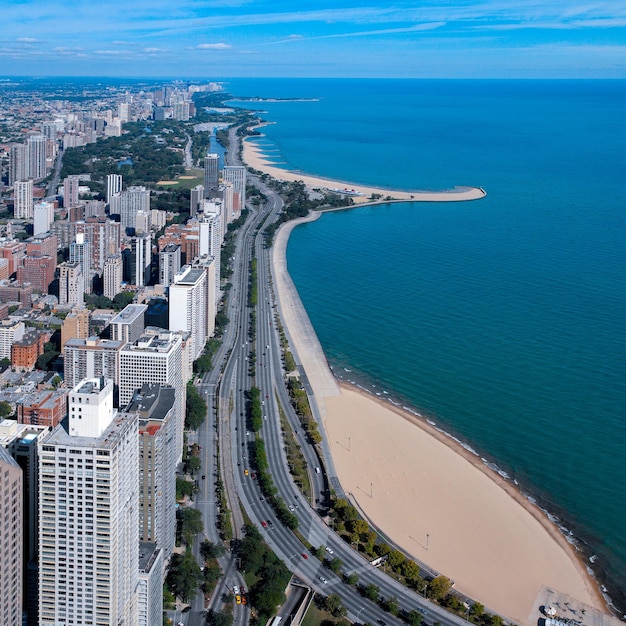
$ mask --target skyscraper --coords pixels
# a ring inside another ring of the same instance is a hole
[[[214,153],[207,153],[204,163],[204,191],[206,198],[210,190],[217,188],[219,180],[219,155]]]
[[[25,181],[28,177],[28,153],[26,144],[14,144],[10,146],[9,153],[9,185],[13,185],[18,181]]]
[[[204,189],[205,189],[203,185],[197,185],[190,190],[190,217],[194,217],[198,213],[198,209],[200,205],[204,198]]]
[[[236,219],[245,207],[246,199],[246,170],[244,166],[225,166],[223,170],[223,177],[224,181],[233,183],[233,218]]]
[[[97,337],[82,338],[74,337],[64,343],[64,382],[66,387],[73,388],[82,380],[86,378],[97,378],[102,377],[112,380],[115,384],[119,384],[120,352],[125,342],[108,339],[101,339]]]
[[[89,242],[85,237],[84,233],[77,233],[75,241],[70,244],[69,249],[69,263],[78,263],[81,267],[84,283],[84,293],[92,293],[92,287],[93,273],[91,267],[91,255]]]
[[[204,267],[194,267],[186,266],[174,277],[174,281],[169,290],[169,329],[173,331],[189,331],[191,335],[191,357],[194,361],[200,356],[207,340],[206,330],[207,302],[207,273]]]
[[[32,219],[33,217],[34,206],[33,199],[33,182],[31,179],[26,181],[16,181],[14,184],[14,217],[17,219]]]
[[[151,232],[146,233],[138,233],[132,240],[132,248],[130,274],[129,278],[131,283],[138,287],[142,287],[149,283],[151,275],[152,245],[151,244]]]
[[[63,263],[59,265],[59,304],[81,305],[84,301],[84,281],[81,263],[73,262],[75,263]]]
[[[145,326],[144,321],[145,316],[148,306],[144,304],[129,304],[112,319],[110,324],[111,332],[111,339],[126,343],[135,341],[143,334]]]
[[[49,232],[51,226],[54,221],[54,205],[49,202],[41,202],[36,204],[33,209],[33,234],[37,236]]]
[[[177,244],[168,244],[159,252],[159,284],[163,285],[166,288],[170,286],[174,281],[174,276],[180,271],[181,265],[181,246]]]
[[[119,293],[122,291],[123,265],[122,256],[119,254],[109,255],[105,262],[103,273],[103,293],[105,297],[112,299]]]
[[[136,229],[136,215],[139,211],[150,212],[150,191],[142,186],[131,186],[125,191],[121,192],[120,197],[120,220],[122,228],[129,229]]]
[[[205,201],[203,207],[203,213],[199,223],[199,257],[208,256],[214,258],[214,263],[212,267],[214,274],[215,297],[218,302],[220,298],[221,246],[223,241],[222,218],[220,210],[220,206],[213,202]]]
[[[63,185],[64,190],[63,203],[64,208],[76,207],[79,203],[79,178],[75,175],[65,177]]]
[[[183,378],[183,356],[182,339],[179,334],[162,329],[148,327],[142,335],[136,341],[126,344],[120,354],[120,406],[127,406],[134,394],[147,382],[171,385],[176,390],[176,415],[175,440],[176,460],[180,459],[182,451],[185,398],[185,382]]]
[[[0,622],[7,626],[21,626],[22,622],[23,562],[22,558],[23,544],[22,471],[19,465],[4,448],[0,446],[0,492],[2,496],[0,500],[0,523],[2,528],[0,540]]]
[[[28,163],[28,177],[34,179],[40,179],[45,177],[47,173],[46,148],[46,138],[40,134],[32,135],[27,139]]]
[[[39,537],[39,626],[57,626],[61,624],[93,624],[112,626],[137,623],[138,547],[138,440],[136,415],[118,414],[113,410],[113,382],[100,379],[85,379],[71,391],[69,401],[69,415],[67,428],[61,424],[39,439],[40,466]]]
[[[116,174],[110,174],[106,176],[107,184],[107,191],[106,200],[107,204],[110,204],[113,195],[121,193],[122,189],[122,175]]]

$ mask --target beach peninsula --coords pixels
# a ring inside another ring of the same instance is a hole
[[[597,583],[587,571],[581,556],[540,509],[527,500],[515,487],[492,470],[476,455],[420,416],[349,384],[339,383],[332,373],[287,268],[286,249],[290,233],[297,224],[319,218],[319,212],[305,218],[285,223],[277,233],[272,254],[272,271],[278,307],[293,352],[310,385],[312,407],[323,428],[323,445],[330,479],[338,481],[344,493],[371,523],[413,558],[453,580],[457,590],[513,622],[526,625],[537,624],[540,607],[553,592],[561,599],[571,599],[595,623],[613,623]],[[243,155],[250,166],[283,180],[303,180],[307,185],[319,187],[321,180],[287,172],[266,165],[258,151],[247,144]]]

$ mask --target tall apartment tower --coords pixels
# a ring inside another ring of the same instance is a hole
[[[38,134],[36,135],[32,135],[27,139],[28,161],[28,177],[34,179],[40,179],[45,177],[47,173],[46,160],[46,146],[47,140],[43,135]]]
[[[75,175],[72,175],[65,178],[63,183],[64,193],[63,202],[64,208],[76,207],[79,203],[79,177]]]
[[[181,246],[177,244],[168,244],[159,252],[159,284],[167,288],[174,282],[174,276],[181,270]]]
[[[81,266],[84,282],[84,293],[92,293],[92,287],[93,273],[91,267],[91,260],[90,243],[85,237],[84,233],[77,233],[75,241],[70,244],[69,249],[69,263],[77,263]]]
[[[169,329],[173,331],[189,331],[191,335],[191,359],[195,360],[201,355],[207,340],[206,330],[207,302],[207,273],[205,268],[185,266],[174,278],[174,284],[170,285],[169,296]]]
[[[110,380],[119,385],[120,353],[125,342],[108,339],[101,339],[97,337],[81,338],[75,336],[64,343],[64,382],[66,387],[73,388],[86,378],[98,378],[103,377]]]
[[[59,265],[59,304],[81,305],[84,301],[84,281],[81,263],[73,262],[75,263],[63,263]]]
[[[175,456],[178,462],[182,455],[185,397],[186,398],[185,382],[183,380],[183,351],[181,335],[167,330],[148,327],[145,331],[136,341],[126,344],[120,354],[120,407],[127,406],[135,394],[146,382],[170,385],[175,389],[176,397]]]
[[[123,265],[122,256],[119,254],[109,255],[105,262],[103,272],[103,293],[105,297],[112,299],[119,293],[122,291],[123,273]]]
[[[176,409],[176,395],[173,386],[145,383],[129,405],[128,412],[139,414],[139,484],[140,502],[139,507],[140,531],[140,540],[154,542],[164,550],[164,561],[168,561],[174,549],[176,532],[176,476],[172,468],[176,466],[175,427],[177,422]]]
[[[25,181],[28,177],[28,152],[26,144],[22,143],[23,144],[14,144],[9,147],[9,185],[13,185],[18,181]]]
[[[136,229],[136,215],[139,211],[150,212],[150,191],[142,186],[131,186],[125,191],[121,192],[120,197],[120,221],[123,229]]]
[[[0,622],[7,626],[22,626],[23,565],[23,505],[22,470],[19,465],[5,449],[0,446],[0,492],[2,496],[0,500],[0,521],[2,529],[0,533]]]
[[[237,219],[245,207],[246,199],[246,170],[244,166],[225,166],[223,170],[223,177],[224,181],[232,183],[233,187],[233,218]]]
[[[41,202],[34,205],[33,212],[33,234],[37,236],[49,232],[51,226],[54,221],[54,204],[50,202]]]
[[[113,410],[113,382],[100,378],[81,381],[70,393],[68,427],[60,424],[39,439],[39,520],[39,625],[44,626],[90,624],[108,626],[137,624],[138,545],[138,436],[136,415],[118,414]]]
[[[216,287],[216,273],[215,269],[216,259],[209,256],[204,256],[197,259],[194,265],[205,269],[207,276],[206,332],[207,339],[213,336],[215,332],[215,320],[217,312],[217,307],[218,301],[216,298],[216,293],[219,293]],[[219,280],[217,284],[219,287]]]
[[[14,184],[14,217],[17,219],[32,219],[34,206],[33,197],[33,180],[28,180],[26,181],[16,181]]]
[[[214,261],[213,265],[215,292],[216,301],[219,301],[220,297],[221,247],[223,241],[222,218],[220,210],[220,206],[214,203],[205,200],[203,214],[199,224],[199,257],[207,256],[213,257]]]
[[[110,174],[106,176],[107,185],[107,189],[106,200],[107,204],[111,204],[111,199],[113,195],[121,193],[122,189],[122,175],[116,174]]]
[[[205,189],[203,185],[197,185],[190,190],[190,217],[193,217],[197,215],[200,204],[204,198],[204,191]]]
[[[148,306],[144,304],[129,304],[111,320],[110,326],[111,330],[111,339],[118,341],[125,343],[134,342],[143,334],[145,327],[145,316]]]
[[[204,192],[206,198],[210,190],[217,188],[219,181],[219,155],[214,153],[207,153],[204,163]]]
[[[149,282],[151,273],[152,247],[152,232],[146,233],[138,233],[132,240],[131,271],[131,282],[138,287],[143,287]]]

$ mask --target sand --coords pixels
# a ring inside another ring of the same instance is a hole
[[[581,557],[543,513],[496,473],[487,468],[477,457],[423,420],[352,386],[338,385],[329,369],[314,331],[287,270],[285,250],[288,237],[296,222],[292,220],[278,230],[272,254],[272,271],[278,307],[296,361],[305,372],[313,392],[312,405],[323,427],[325,452],[331,452],[326,466],[330,475],[336,475],[343,489],[369,520],[414,558],[453,580],[457,590],[482,603],[490,610],[521,624],[536,624],[539,617],[537,600],[547,587],[575,599],[581,606],[606,613],[606,607],[596,583],[588,574]]]
[[[456,187],[450,190],[440,191],[432,191],[418,190],[409,192],[389,189],[379,188],[321,178],[282,169],[271,164],[256,144],[249,141],[243,141],[243,159],[246,164],[255,169],[268,174],[274,178],[285,181],[303,181],[306,186],[312,189],[345,190],[354,191],[364,195],[350,195],[355,204],[370,202],[373,193],[384,198],[390,197],[395,200],[430,201],[444,202],[449,201],[459,201],[480,199],[486,195],[485,191],[481,188],[473,187]]]

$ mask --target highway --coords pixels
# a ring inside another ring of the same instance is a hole
[[[290,404],[286,387],[279,333],[276,321],[270,264],[270,251],[264,248],[263,229],[256,229],[268,216],[265,226],[275,219],[282,208],[282,199],[255,176],[248,174],[248,183],[257,187],[267,198],[266,204],[252,213],[238,234],[227,311],[230,321],[225,332],[211,372],[205,375],[199,387],[207,400],[209,420],[197,431],[197,440],[203,450],[203,471],[207,479],[202,481],[196,503],[202,512],[206,536],[212,541],[218,541],[215,525],[214,486],[216,433],[219,438],[221,474],[233,518],[234,536],[239,536],[243,522],[242,508],[257,527],[270,547],[301,580],[323,595],[337,593],[341,598],[351,620],[366,623],[382,622],[390,626],[404,624],[363,597],[329,570],[307,550],[294,533],[282,525],[260,491],[249,464],[248,445],[255,435],[246,428],[245,392],[255,385],[261,389],[263,420],[260,435],[264,441],[272,476],[279,495],[292,507],[299,522],[299,531],[313,547],[328,546],[342,563],[342,574],[357,574],[361,585],[374,584],[380,588],[380,595],[385,598],[396,597],[402,610],[421,609],[427,613],[426,623],[440,622],[444,626],[466,624],[465,620],[447,612],[406,588],[367,561],[336,535],[320,515],[318,508],[324,510],[326,493],[325,474],[313,471],[320,463],[315,449],[303,439],[304,433]],[[313,493],[312,502],[305,502],[289,474],[281,430],[279,406],[286,416],[297,438],[307,462]],[[247,298],[249,266],[253,256],[257,258],[258,302],[256,309],[256,339],[252,343],[250,332],[250,309]],[[222,592],[241,582],[228,552],[221,562],[226,573],[212,599],[210,608],[220,609]],[[192,611],[184,615],[183,624],[194,626],[202,624],[203,599],[200,593],[192,602]],[[238,626],[248,623],[248,607],[234,605],[234,623]],[[256,350],[256,373],[252,377],[250,358]],[[231,146],[236,146],[234,132],[231,128]],[[234,158],[231,150],[228,154],[232,164]]]

